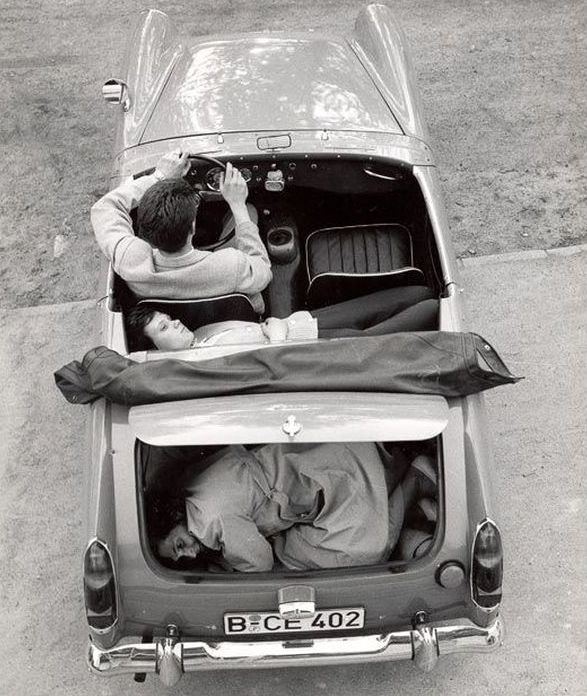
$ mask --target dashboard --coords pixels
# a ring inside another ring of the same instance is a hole
[[[376,193],[404,187],[411,181],[411,168],[405,164],[354,156],[314,156],[306,155],[285,157],[278,155],[263,157],[238,157],[218,159],[206,156],[190,158],[191,166],[185,178],[198,192],[218,193],[224,170],[224,162],[229,161],[241,172],[251,191],[265,191],[278,194],[292,188],[305,187],[340,193]]]

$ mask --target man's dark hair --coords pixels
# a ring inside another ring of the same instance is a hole
[[[187,530],[186,501],[185,496],[161,494],[157,492],[152,492],[145,497],[148,542],[153,553],[163,565],[178,570],[192,570],[197,567],[206,570],[213,568],[217,573],[219,569],[225,570],[230,569],[223,560],[222,553],[208,548],[199,540],[200,548],[196,562],[193,558],[181,558],[176,561],[159,556],[158,549],[159,542],[165,539],[175,526],[182,524]]]
[[[185,497],[181,497],[177,495],[163,495],[153,492],[145,498],[148,535],[151,547],[156,554],[158,543],[166,537],[173,528],[179,524],[187,525],[186,511],[185,506]]]
[[[152,320],[154,315],[157,310],[152,307],[139,304],[130,310],[126,318],[126,327],[129,338],[135,350],[146,350],[155,347],[152,342],[145,334],[145,326]]]
[[[138,234],[152,246],[165,252],[171,253],[179,251],[185,244],[192,231],[194,221],[196,217],[200,199],[198,195],[187,182],[182,179],[167,179],[154,184],[145,193],[138,207],[137,214]]]

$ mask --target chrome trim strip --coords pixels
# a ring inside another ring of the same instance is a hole
[[[430,668],[436,661],[434,656],[466,652],[485,652],[493,650],[502,644],[504,635],[504,620],[499,615],[491,626],[483,628],[468,620],[456,623],[429,624],[413,630],[398,631],[386,634],[335,638],[322,638],[276,641],[236,642],[170,641],[169,636],[148,644],[137,643],[121,644],[109,649],[102,649],[90,642],[87,654],[88,666],[93,673],[106,676],[140,672],[165,673],[169,667],[163,660],[179,664],[183,672],[213,669],[244,668],[262,668],[301,665],[305,666],[374,661],[414,660],[416,665],[424,669]]]
[[[394,271],[366,273],[354,273],[329,271],[317,274],[309,281],[306,293],[309,294],[311,289],[317,280],[323,277],[338,278],[357,278],[361,277],[368,278],[380,278],[391,277],[400,273],[411,272],[416,272],[421,275],[423,281],[425,278],[424,273],[419,269],[413,266],[409,266],[393,270]]]
[[[396,181],[397,177],[390,176],[381,174],[365,168],[363,170],[365,174],[372,177],[385,180],[392,181]]]
[[[248,301],[251,306],[250,297],[241,292],[235,292],[233,293],[226,293],[222,295],[197,298],[181,299],[157,298],[158,297],[144,298],[140,299],[137,303],[139,305],[145,305],[149,303],[154,303],[174,305],[190,305],[194,304],[199,305],[208,302],[214,302],[218,300],[229,298],[243,298]]]

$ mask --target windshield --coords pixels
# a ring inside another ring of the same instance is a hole
[[[142,138],[142,142],[204,133],[322,129],[403,133],[378,91],[348,46],[323,39],[248,37],[240,40],[206,42],[184,53],[164,89],[158,104]]]

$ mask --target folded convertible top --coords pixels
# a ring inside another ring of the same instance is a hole
[[[102,346],[89,350],[81,362],[73,361],[55,372],[56,384],[67,400],[73,403],[89,403],[101,396],[128,406],[233,394],[310,391],[355,391],[430,394],[452,397],[463,396],[504,384],[518,382],[488,342],[475,333],[437,332],[399,333],[386,336],[347,338],[297,344],[282,344],[196,362],[173,359],[136,362]]]

